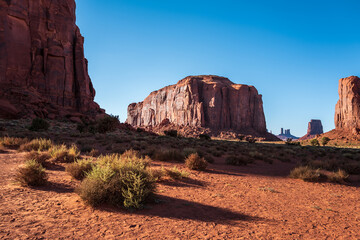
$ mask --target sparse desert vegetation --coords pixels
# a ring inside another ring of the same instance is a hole
[[[262,206],[266,207],[280,221],[274,208],[275,201],[282,206],[282,216],[289,220],[282,227],[295,229],[290,211],[300,207],[297,203],[306,205],[306,215],[315,217],[311,211],[323,211],[326,216],[335,212],[341,212],[336,221],[345,216],[345,210],[336,204],[326,205],[326,199],[334,199],[338,197],[319,192],[325,189],[340,195],[345,188],[347,194],[356,194],[360,173],[360,148],[334,146],[331,140],[324,144],[320,138],[319,145],[312,146],[310,141],[285,143],[281,142],[272,143],[259,141],[252,143],[245,139],[234,141],[210,140],[169,136],[158,136],[148,132],[128,129],[118,129],[104,133],[81,132],[77,130],[77,125],[52,121],[48,130],[34,132],[28,129],[29,123],[23,120],[12,121],[12,127],[6,126],[7,131],[2,131],[0,161],[4,166],[10,165],[13,170],[6,173],[8,180],[15,181],[16,190],[5,190],[19,192],[22,187],[31,187],[32,194],[39,194],[49,201],[54,194],[69,208],[84,206],[80,212],[95,211],[102,216],[107,213],[103,209],[111,208],[112,215],[107,217],[103,225],[115,217],[135,221],[141,221],[141,225],[148,226],[143,213],[150,211],[152,220],[161,222],[168,217],[179,216],[173,223],[181,224],[181,218],[197,218],[193,221],[194,226],[201,226],[201,222],[216,222],[219,215],[228,214],[231,224],[240,224],[242,217],[237,212],[256,217],[268,218]],[[309,202],[301,196],[316,193],[321,195],[324,200]],[[5,160],[12,155],[20,160],[13,163]],[[249,227],[254,229],[256,220],[248,220]],[[139,209],[133,217],[127,209]],[[171,209],[168,215],[163,215],[164,208]],[[242,236],[230,231],[230,237]],[[28,197],[27,192],[22,192],[24,200]],[[289,236],[283,232],[277,232],[281,236]],[[16,206],[7,206],[10,210]],[[72,205],[66,205],[67,200]]]
[[[18,182],[23,186],[31,186],[29,187],[41,186],[45,185],[47,181],[47,175],[44,168],[43,169],[42,165],[35,160],[29,160],[25,162],[24,166],[23,166],[19,168],[15,178],[17,182]]]

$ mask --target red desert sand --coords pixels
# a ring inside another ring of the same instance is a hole
[[[294,164],[276,162],[272,165],[260,162],[255,165],[243,167],[229,166],[219,159],[205,172],[190,171],[189,178],[178,181],[166,181],[158,183],[156,203],[148,204],[145,209],[133,211],[108,207],[94,209],[86,205],[75,192],[78,181],[72,179],[64,170],[63,165],[56,165],[47,170],[49,174],[49,185],[41,188],[24,188],[15,183],[13,179],[17,169],[24,161],[25,154],[11,151],[0,155],[0,239],[360,239],[360,194],[358,186],[341,185],[329,183],[311,183],[288,178],[287,175]],[[181,164],[153,162],[155,166],[171,167],[176,164],[181,169]]]

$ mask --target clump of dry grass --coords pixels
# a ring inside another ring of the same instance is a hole
[[[27,140],[29,139],[25,138],[5,137],[7,136],[0,138],[0,146],[4,146],[2,147],[12,149],[17,149],[23,144],[29,141]]]
[[[82,160],[78,160],[66,166],[66,172],[67,172],[74,178],[78,180],[82,180],[86,175],[87,173],[91,171],[94,165],[93,164],[90,160],[86,160],[84,159]]]
[[[190,154],[185,160],[185,164],[189,169],[194,170],[199,170],[201,171],[206,169],[208,164],[208,163],[205,159],[201,157],[196,153],[194,154]]]
[[[69,149],[66,145],[62,144],[63,145],[56,145],[52,147],[49,149],[49,153],[52,158],[53,161],[58,162],[63,162],[67,163],[74,162],[80,156],[80,152],[76,145],[72,145]]]
[[[328,178],[331,182],[342,183],[345,181],[349,178],[349,174],[346,173],[346,171],[339,169],[338,171],[334,172],[332,172],[327,176]]]
[[[96,149],[92,149],[89,153],[89,156],[96,157],[100,156],[100,151]]]
[[[186,178],[189,176],[189,173],[183,170],[178,169],[175,165],[174,167],[170,169],[166,168],[165,171],[165,176],[167,176],[171,178],[172,179],[176,180]]]
[[[314,182],[318,181],[323,178],[325,177],[321,174],[319,169],[315,170],[308,166],[299,166],[301,167],[294,168],[290,173],[290,177],[293,178],[297,179],[301,179],[305,181]]]
[[[25,143],[21,145],[20,150],[25,151],[46,151],[50,149],[54,144],[51,140],[42,138],[37,138],[39,139],[33,139],[32,141]]]
[[[31,151],[25,156],[26,160],[34,160],[43,166],[46,162],[47,160],[51,158],[51,157],[47,152]]]
[[[47,175],[44,168],[41,165],[41,164],[34,160],[28,160],[23,167],[19,168],[19,169],[16,175],[16,181],[17,181],[23,186],[41,186],[46,184],[47,180]]]

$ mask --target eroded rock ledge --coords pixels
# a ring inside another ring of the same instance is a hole
[[[163,121],[168,119],[170,124],[181,127],[198,128],[204,128],[208,129],[212,132],[219,132],[225,130],[229,130],[241,133],[257,136],[268,136],[263,108],[262,96],[259,95],[255,87],[246,85],[235,84],[227,78],[209,75],[204,76],[190,76],[180,80],[177,84],[165,87],[157,91],[152,92],[143,102],[130,104],[128,108],[128,114],[127,123],[135,127],[146,127],[155,128],[159,126]]]

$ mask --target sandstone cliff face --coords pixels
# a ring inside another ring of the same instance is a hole
[[[266,133],[266,126],[263,108],[262,97],[253,86],[242,85],[232,83],[229,79],[216,76],[190,76],[180,81],[175,85],[169,86],[151,93],[143,102],[130,104],[128,108],[128,114],[127,123],[138,127],[155,126],[159,125],[162,121],[168,119],[173,124],[181,126],[202,127],[210,128],[212,130],[219,130],[230,129],[236,131]]]
[[[93,101],[95,94],[87,69],[87,61],[84,57],[84,51],[83,47],[84,39],[75,23],[75,0],[0,0],[0,100],[10,102],[11,106],[5,109],[0,106],[0,117],[27,116],[36,116],[44,117],[62,115],[73,112],[92,114],[99,112],[99,106]]]
[[[336,130],[339,130],[353,133],[354,134],[358,134],[360,130],[360,78],[355,76],[350,76],[352,77],[344,78],[339,80],[339,99],[336,105],[335,114],[335,124]]]

